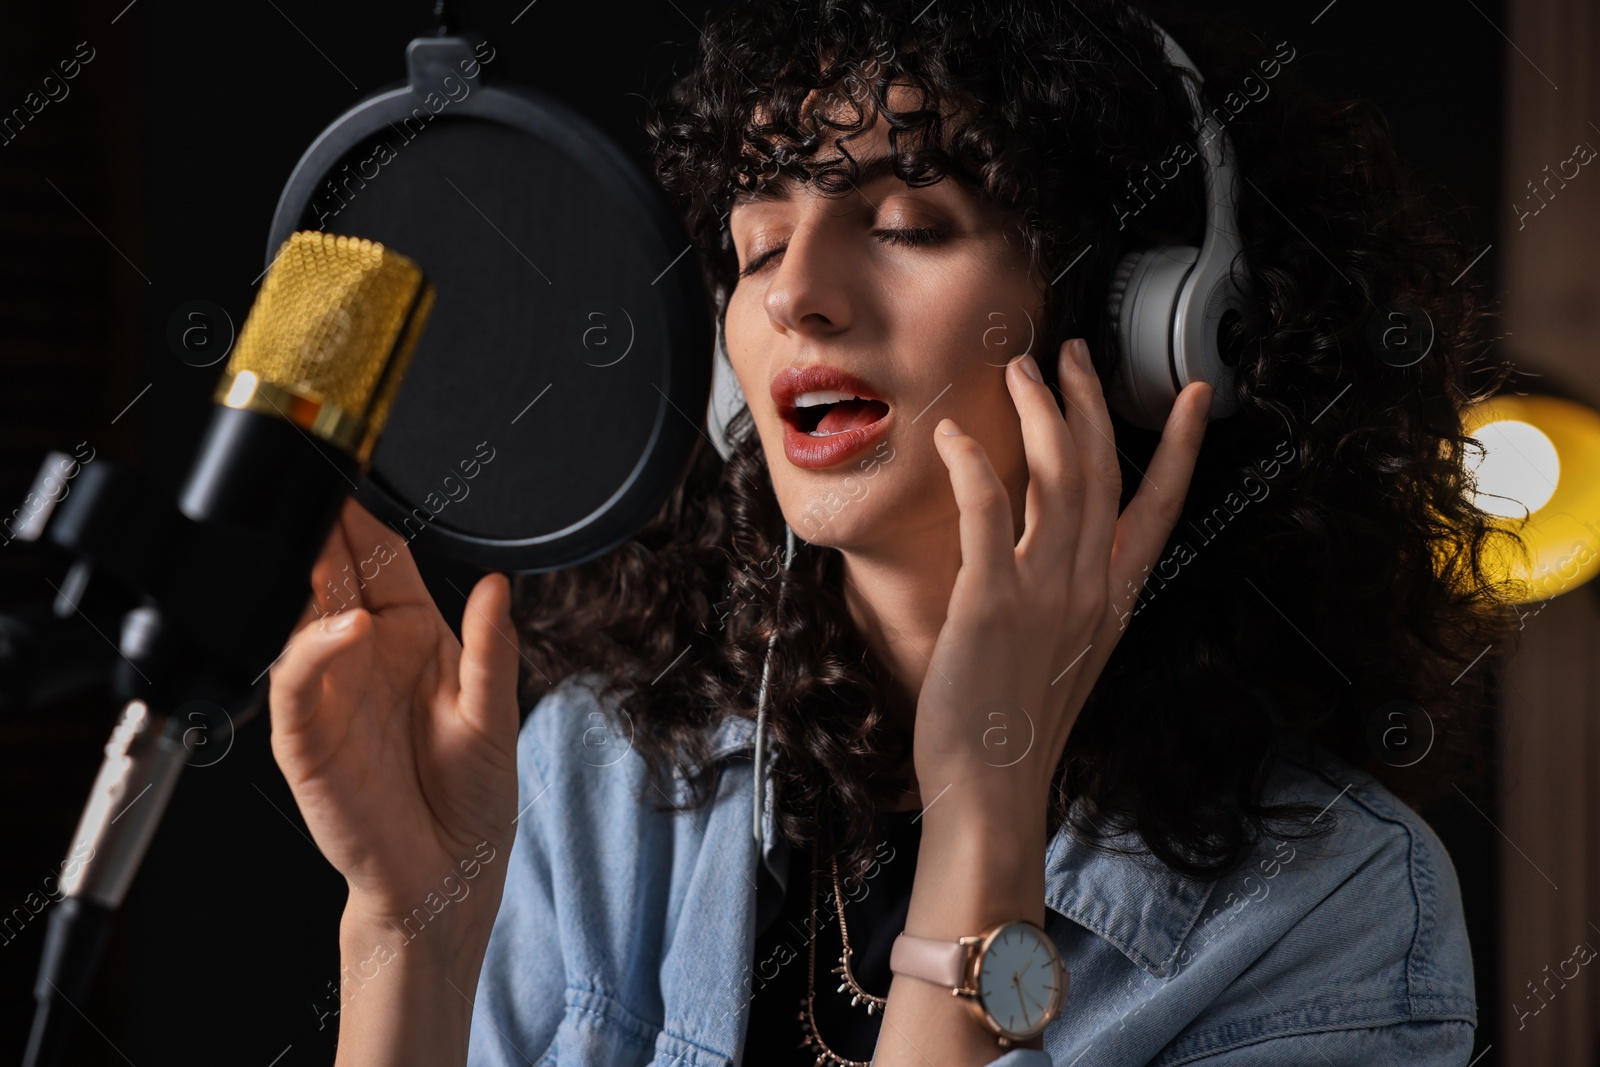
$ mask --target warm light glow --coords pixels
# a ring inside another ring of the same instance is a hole
[[[241,371],[234,379],[224,400],[227,406],[238,408],[247,403],[256,390],[259,380],[257,375],[252,371]]]
[[[1475,449],[1463,457],[1478,479],[1475,506],[1494,517],[1494,523],[1518,542],[1499,537],[1488,543],[1485,562],[1492,574],[1516,586],[1515,603],[1541,603],[1574,589],[1600,574],[1600,412],[1580,403],[1553,396],[1498,396],[1470,408],[1463,421],[1466,433],[1480,442],[1486,454],[1480,458]]]
[[[1501,517],[1521,519],[1543,507],[1555,493],[1560,474],[1560,463],[1556,448],[1548,436],[1535,426],[1521,420],[1505,419],[1486,424],[1471,434],[1483,445],[1484,453],[1469,453],[1467,461],[1477,483],[1475,503],[1481,510]]]

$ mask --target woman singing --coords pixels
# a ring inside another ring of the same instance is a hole
[[[338,1065],[1068,1065],[1467,1064],[1477,1016],[1457,875],[1440,841],[1412,808],[1470,771],[1510,615],[1483,563],[1494,529],[1473,503],[1463,409],[1498,388],[1467,263],[1370,105],[1330,106],[1298,85],[1298,43],[1182,27],[1175,42],[1125,2],[738,0],[707,21],[698,62],[650,111],[657,177],[686,218],[743,403],[696,453],[666,505],[637,536],[607,556],[564,571],[479,581],[455,641],[405,550],[327,625],[315,602],[272,674],[273,750],[321,850],[347,879]],[[350,503],[313,587],[393,534]],[[1140,380],[1128,354],[1197,325],[1181,370]],[[1163,270],[1187,271],[1197,249],[1220,302],[1157,303]]]

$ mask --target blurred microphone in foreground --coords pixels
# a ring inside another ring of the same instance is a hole
[[[195,744],[219,743],[266,702],[267,674],[307,605],[312,569],[347,497],[365,471],[433,302],[434,290],[415,263],[376,242],[315,232],[298,232],[286,241],[265,279],[215,393],[217,405],[175,506],[145,477],[103,459],[84,466],[71,493],[29,516],[17,539],[52,542],[78,559],[62,584],[63,596],[78,603],[91,583],[110,583],[139,605],[123,617],[113,689],[122,711],[68,854],[60,902],[52,911],[35,991],[38,1004],[24,1064],[33,1067],[61,1062],[69,1020],[90,988],[112,913],[121,903]],[[38,478],[51,477],[61,456],[52,452]]]

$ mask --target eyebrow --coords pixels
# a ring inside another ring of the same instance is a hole
[[[779,175],[757,190],[742,190],[735,192],[734,203],[781,202],[790,198],[796,181],[790,175]],[[893,175],[894,155],[881,154],[859,162],[855,183],[858,187],[866,185],[880,178]],[[826,162],[832,163],[841,157],[835,157]]]

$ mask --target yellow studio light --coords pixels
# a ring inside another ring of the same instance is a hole
[[[1523,604],[1544,601],[1577,587],[1600,573],[1600,413],[1582,404],[1552,396],[1509,396],[1492,398],[1470,408],[1463,417],[1466,433],[1481,442],[1484,453],[1470,452],[1466,462],[1477,478],[1476,506],[1493,517],[1494,524],[1520,537],[1527,548],[1527,556],[1515,551],[1510,538],[1494,538],[1484,558],[1495,577],[1513,581],[1520,591],[1513,602]]]

